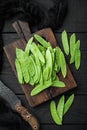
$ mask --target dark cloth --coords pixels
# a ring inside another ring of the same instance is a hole
[[[65,0],[0,0],[0,71],[1,71],[3,60],[2,62],[3,46],[3,42],[1,34],[4,24],[4,23],[7,19],[11,19],[12,17],[16,16],[20,19],[29,22],[29,24],[32,30],[36,30],[41,29],[46,27],[50,27],[54,30],[57,30],[62,24],[66,14],[67,10],[67,1]],[[26,130],[31,129],[27,123],[21,119],[21,118],[18,114],[13,112],[7,105],[6,103],[1,100],[0,103],[0,130]]]

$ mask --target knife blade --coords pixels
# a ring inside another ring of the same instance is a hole
[[[29,123],[33,130],[39,130],[39,124],[37,120],[34,115],[30,112],[23,106],[22,107],[21,101],[15,94],[15,93],[0,81],[0,97],[4,99],[4,100],[8,102],[12,109],[20,114],[23,119]]]

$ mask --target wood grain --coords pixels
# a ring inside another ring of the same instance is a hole
[[[76,87],[77,86],[75,81],[72,75],[68,66],[67,67],[67,75],[65,79],[63,77],[61,73],[59,75],[60,79],[65,82],[66,86],[65,88],[50,88],[46,90],[35,96],[30,97],[32,96],[30,96],[31,91],[33,88],[34,87],[24,84],[26,85],[21,85],[24,92],[29,103],[32,107],[36,106],[54,97],[71,89]],[[16,48],[20,48],[24,50],[24,49],[26,45],[26,41],[24,39],[21,39],[17,41],[4,47],[5,52],[10,63],[15,74],[16,76],[17,74],[16,75],[15,65],[15,56]],[[37,32],[36,33],[44,37],[45,37],[46,40],[50,42],[51,42],[53,47],[56,47],[57,43],[53,33],[51,29],[49,28],[45,28],[47,29],[43,29]],[[26,31],[26,27],[24,31],[24,33],[27,35],[25,35],[25,39],[27,40],[32,36],[35,34],[31,34],[30,36],[30,32],[28,32]],[[24,38],[24,35],[20,35],[23,36]],[[23,31],[21,28],[22,32],[23,32]],[[21,34],[20,31],[19,33]],[[27,33],[29,34],[27,34],[25,33]],[[28,35],[28,37],[26,36]]]

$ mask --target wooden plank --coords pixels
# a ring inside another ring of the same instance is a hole
[[[70,130],[68,129],[73,130],[86,130],[87,129],[87,125],[67,125],[59,126],[52,124],[41,124],[40,129],[41,130],[54,130],[52,129],[59,130],[57,129],[62,130]],[[23,125],[21,122],[21,127],[19,124],[19,130],[22,129],[20,130],[24,130],[22,128],[26,129],[25,128],[28,130],[32,130],[29,125],[27,125],[23,123]],[[9,130],[9,127],[13,129],[14,128],[15,128],[14,124],[13,126],[6,125],[8,126],[1,125],[3,126],[0,126],[0,130]]]
[[[52,129],[57,130],[86,130],[87,129],[87,125],[74,125],[76,124],[70,125],[64,125],[60,126],[51,124],[48,125],[44,124],[46,125],[41,125],[41,126],[40,130],[54,130]]]
[[[75,124],[73,125],[77,124],[81,125],[82,124],[87,124],[87,102],[86,104],[87,100],[87,96],[75,96],[74,102],[70,109],[64,117],[63,120],[63,124],[69,124],[67,125],[71,124]],[[50,111],[50,101],[40,105],[41,106],[34,107],[36,108],[31,108],[28,103],[25,97],[26,96],[21,96],[23,95],[19,96],[18,96],[26,107],[33,112],[38,119],[41,124],[55,124],[51,116]],[[57,104],[59,100],[60,96],[58,97],[57,97],[54,99],[56,103]],[[67,100],[68,97],[69,96],[65,96]]]
[[[76,83],[68,67],[67,68],[67,75],[65,79],[63,77],[61,73],[59,75],[61,80],[65,82],[66,86],[67,87],[60,89],[62,88],[50,88],[35,96],[30,96],[30,95],[32,88],[31,86],[27,85],[22,85],[22,88],[30,105],[33,107],[42,103],[62,93],[67,91],[68,90],[69,90],[76,87]],[[12,68],[16,75],[15,64],[15,52],[17,47],[23,49],[24,51],[24,49],[26,45],[26,44],[25,40],[21,39],[23,40],[19,40],[15,42],[14,43],[4,47],[5,52],[10,63]],[[51,30],[52,29],[47,28],[37,32],[37,34],[38,34],[46,38],[47,41],[51,42],[53,47],[57,46],[56,45],[56,40]]]
[[[60,32],[65,29],[69,32],[87,32],[87,12],[86,14],[87,10],[87,0],[68,0],[68,13],[66,18],[62,26],[58,31],[59,32]],[[8,20],[6,21],[3,32],[15,32],[15,31],[12,26],[12,23],[18,18],[12,18],[14,19]]]

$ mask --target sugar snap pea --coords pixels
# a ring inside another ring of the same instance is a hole
[[[54,54],[55,52],[55,64],[54,68],[58,73],[60,70],[60,56],[59,58],[61,50],[59,47],[56,47],[55,50]],[[55,69],[56,68],[58,69]]]
[[[26,46],[25,51],[28,55],[30,52],[30,47],[33,41],[33,37],[31,37]]]
[[[46,50],[46,67],[43,72],[44,78],[46,80],[47,80],[51,77],[52,73],[52,63],[53,65],[52,60],[52,55],[49,48]]]
[[[57,106],[57,112],[59,117],[60,117],[62,123],[63,118],[63,114],[64,108],[65,99],[64,94],[60,99]]]
[[[36,44],[33,42],[30,48],[31,50],[31,51],[35,57],[37,56],[40,60],[41,62],[45,63],[45,60],[42,54]]]
[[[38,72],[35,61],[35,58],[32,54],[30,57],[31,61],[32,60],[34,67],[35,71],[35,75],[33,76],[33,80],[34,84],[38,82]]]
[[[75,54],[75,66],[77,70],[79,69],[81,60],[81,51],[78,49],[76,49]]]
[[[65,104],[64,107],[64,111],[63,115],[65,115],[70,108],[74,100],[74,94],[72,94],[68,99]]]
[[[34,35],[35,38],[43,47],[48,48],[50,46],[51,46],[49,42],[48,42],[39,35],[37,34]]]
[[[31,96],[36,96],[34,95],[38,94],[44,90],[48,88],[52,85],[52,81],[50,80],[46,81],[45,81],[43,85],[41,84],[36,85],[36,86],[31,92]]]
[[[76,41],[76,37],[75,33],[73,33],[70,38],[70,53],[71,57],[70,60],[70,64],[74,62],[75,58],[74,56],[75,52],[75,47]]]
[[[21,84],[25,83],[23,81],[23,77],[21,67],[20,63],[17,58],[15,61],[16,68],[18,79],[20,84]]]
[[[64,30],[62,33],[62,42],[64,50],[67,56],[68,54],[69,56],[69,48],[68,39],[67,32]]]
[[[50,109],[51,115],[54,121],[57,125],[62,125],[62,122],[59,116],[58,115],[56,107],[55,101],[51,101],[50,105]]]
[[[60,53],[60,65],[62,74],[65,79],[67,72],[67,70],[66,63],[64,55],[62,51]]]
[[[30,78],[29,74],[28,67],[27,55],[23,50],[16,48],[16,55],[20,63],[23,76],[25,82],[28,83],[29,83]]]
[[[61,87],[61,88],[65,87],[65,83],[56,79],[56,81],[55,79],[52,83],[52,86],[57,87]]]

